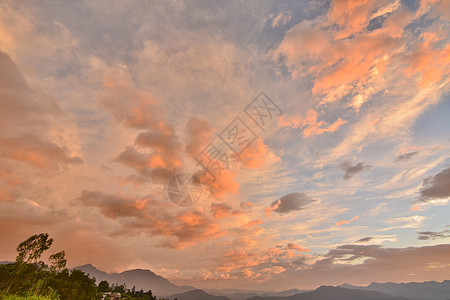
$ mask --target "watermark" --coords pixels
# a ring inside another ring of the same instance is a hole
[[[266,132],[283,112],[263,91],[258,96],[245,107],[243,116],[237,116],[222,130],[218,136],[221,141],[213,140],[194,157],[195,161],[203,170],[202,176],[209,175],[214,183],[225,169],[229,170],[233,169],[235,161],[235,157],[239,157],[252,143],[259,138],[257,132]],[[179,173],[172,177],[167,187],[168,197],[175,204],[179,206],[185,207],[193,205],[199,200],[203,193],[200,184],[194,180],[193,174],[183,173]],[[201,192],[196,191],[196,195],[194,198],[191,191],[188,187],[200,188]],[[187,183],[181,189],[179,183],[183,182]]]
[[[188,173],[178,173],[171,178],[167,185],[167,195],[170,201],[176,205],[182,207],[189,207],[195,204],[202,197],[203,189],[201,185],[195,181],[192,174]]]

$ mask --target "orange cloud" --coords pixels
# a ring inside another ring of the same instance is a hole
[[[442,48],[435,46],[437,42],[444,39],[444,37],[440,37],[434,32],[426,32],[421,35],[423,43],[419,45],[415,52],[410,55],[410,64],[404,71],[405,75],[409,77],[417,75],[419,76],[419,86],[423,88],[440,82],[443,78],[448,77],[450,66],[450,46],[448,43]]]
[[[186,146],[186,151],[189,156],[193,157],[199,154],[207,145],[211,141],[213,134],[214,130],[212,129],[211,125],[208,120],[198,117],[191,117],[188,122],[186,126],[186,131],[188,135],[188,140]]]
[[[348,221],[349,220],[344,220],[336,222],[336,226],[340,227],[341,225],[345,224],[349,224],[351,222],[359,219],[359,216],[355,216],[355,217],[351,219]]]
[[[349,224],[350,222],[346,220],[342,220],[344,221],[339,221],[335,223],[337,224],[335,225],[340,226],[344,224]]]
[[[8,55],[0,51],[0,146],[0,157],[10,161],[23,162],[42,171],[47,170],[57,170],[72,164],[79,164],[83,162],[81,157],[73,156],[71,151],[66,145],[54,142],[50,137],[50,130],[57,120],[64,117],[64,113],[55,98],[42,92],[30,86],[23,75]]]
[[[368,25],[377,2],[380,3],[380,1],[370,0],[333,0],[330,4],[330,9],[328,13],[328,20],[333,23],[339,26],[339,30],[336,34],[335,39],[342,39],[362,31]]]
[[[158,246],[167,248],[182,249],[223,236],[226,232],[221,229],[220,225],[210,218],[205,215],[202,211],[192,208],[181,211],[175,215],[169,212],[167,203],[160,202],[150,197],[135,197],[120,195],[114,195],[106,194],[96,191],[82,191],[79,197],[73,200],[70,204],[90,208],[97,208],[104,217],[120,222],[121,226],[121,231],[115,234],[131,235],[135,235],[139,233],[145,233],[151,236],[161,236],[166,237]]]
[[[241,215],[243,212],[234,209],[230,206],[226,204],[222,203],[212,203],[210,208],[212,213],[213,217],[217,219],[228,218],[234,216]]]
[[[258,168],[266,162],[266,156],[268,152],[268,147],[263,142],[262,138],[258,138],[258,139],[245,149],[238,155],[234,155],[237,161],[241,163],[247,168],[254,169]]]
[[[306,249],[299,245],[292,243],[288,243],[287,246],[288,249],[292,250],[296,250],[298,252],[309,252],[310,250],[311,249]]]
[[[103,80],[104,91],[102,103],[111,113],[115,119],[126,127],[142,131],[136,136],[134,146],[129,146],[117,156],[116,161],[134,169],[142,176],[149,177],[153,180],[157,181],[167,181],[174,173],[182,169],[183,165],[182,155],[184,150],[182,144],[171,125],[162,120],[162,114],[157,108],[157,102],[149,92],[136,88],[127,70],[123,70],[119,67],[114,73],[106,75]],[[133,147],[136,146],[149,152],[139,152]],[[127,98],[127,102],[122,100]]]
[[[206,172],[202,171],[198,171],[194,176],[198,181],[198,183],[205,185],[208,189],[211,195],[216,198],[220,198],[226,194],[237,194],[240,186],[238,182],[236,181],[235,176],[236,174],[232,171],[224,169],[214,178]]]
[[[280,118],[279,122],[279,126],[283,127],[298,128],[303,129],[303,136],[307,137],[315,135],[320,135],[326,132],[334,132],[338,130],[340,126],[347,123],[348,121],[343,120],[340,118],[333,123],[326,127],[327,123],[323,121],[317,121],[318,117],[318,113],[314,110],[310,109],[307,114],[306,118],[302,119],[298,116],[296,116],[290,119],[286,119],[284,116]]]
[[[258,225],[259,225],[263,223],[263,221],[259,219],[255,220],[253,220],[247,223],[240,227],[250,228]]]
[[[334,102],[348,95],[352,95],[352,100],[349,105],[358,110],[375,93],[381,88],[382,77],[391,61],[391,57],[403,46],[402,37],[403,28],[412,20],[413,16],[407,13],[397,5],[389,7],[381,7],[382,3],[378,1],[346,1],[339,0],[331,2],[326,21],[322,23],[302,22],[291,29],[285,36],[279,47],[274,53],[286,57],[286,63],[293,71],[293,78],[301,74],[313,74],[313,84],[312,93],[321,98],[321,103]],[[382,27],[371,31],[366,30],[374,11],[385,16],[385,20]],[[313,35],[314,46],[304,45],[303,40],[308,39],[309,35]]]
[[[70,164],[80,164],[84,161],[79,157],[72,157],[68,149],[63,147],[61,147],[54,143],[31,134],[27,134],[16,138],[0,138],[0,143],[2,146],[0,149],[0,156],[12,159],[19,162],[25,162],[35,167],[43,169],[53,169],[58,168],[59,165]]]

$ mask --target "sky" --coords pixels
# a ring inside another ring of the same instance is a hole
[[[69,267],[90,263],[106,272],[118,272],[134,268],[149,269],[175,283],[203,288],[306,289],[343,283],[402,282],[450,279],[450,96],[449,89],[450,53],[449,34],[450,0],[231,1],[14,1],[0,0],[0,260],[15,260],[17,244],[34,234],[45,232],[54,238],[53,253],[65,249]]]

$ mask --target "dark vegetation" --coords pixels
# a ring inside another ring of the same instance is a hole
[[[128,290],[125,285],[113,284],[103,281],[97,286],[94,278],[77,269],[70,270],[66,268],[65,252],[63,251],[50,255],[49,258],[50,266],[40,260],[43,253],[51,247],[53,240],[49,235],[45,233],[32,236],[18,245],[16,261],[12,263],[0,265],[0,299],[30,299],[43,299],[80,300],[101,299],[104,292],[121,293],[121,299],[142,299],[157,300],[150,290],[145,293],[143,290],[137,291],[133,288]]]

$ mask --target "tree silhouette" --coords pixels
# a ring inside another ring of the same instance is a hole
[[[108,292],[110,289],[109,283],[106,281],[105,280],[101,281],[98,285],[98,290],[103,293],[106,292]]]
[[[32,263],[37,261],[45,250],[49,249],[53,242],[53,239],[49,237],[48,233],[37,234],[32,236],[26,240],[20,243],[16,249],[18,253],[16,260],[19,263]]]
[[[65,269],[67,261],[65,258],[65,251],[60,251],[60,252],[50,255],[49,260],[51,263],[51,268],[54,270],[60,270]]]

